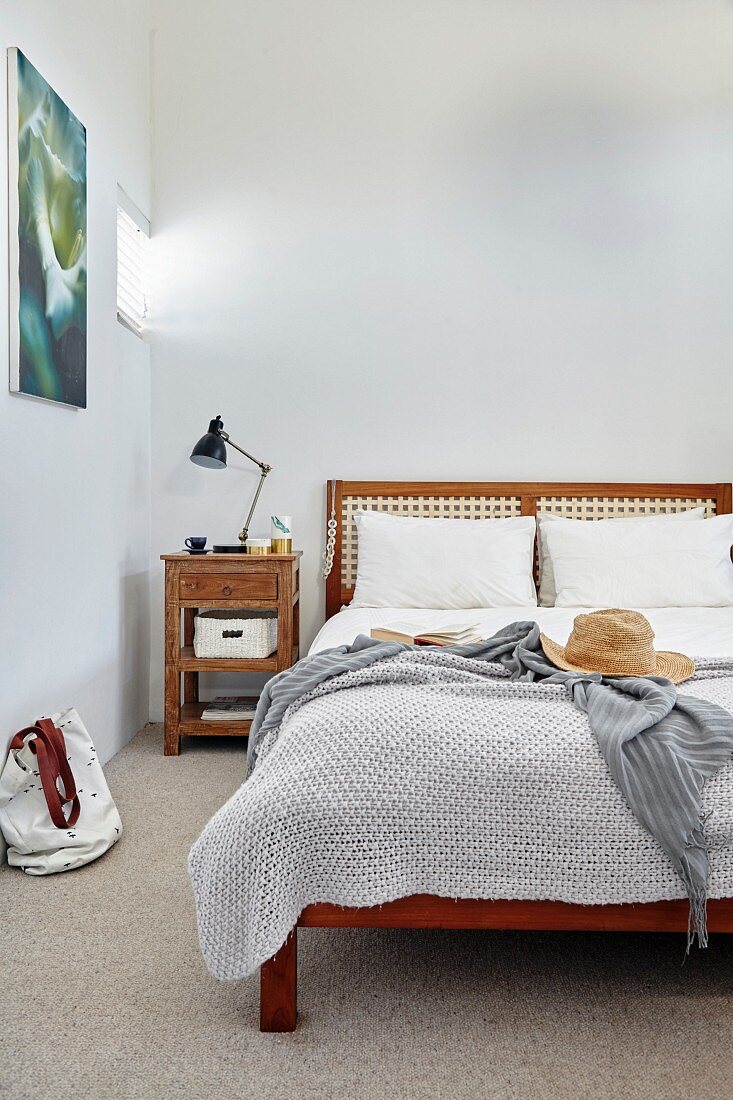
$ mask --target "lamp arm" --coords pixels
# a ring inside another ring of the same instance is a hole
[[[265,475],[270,472],[271,466],[258,460],[237,444],[232,440],[227,432],[220,430],[218,434],[229,445],[241,453],[261,469]]]
[[[232,447],[242,454],[260,469],[261,473],[259,482],[250,508],[242,530],[239,535],[239,539],[243,545],[247,542],[249,526],[263,486],[264,481],[267,475],[271,470],[271,466],[258,460],[243,448],[231,440],[229,434],[220,428],[218,433],[228,446]]]
[[[247,542],[249,526],[262,489],[265,478],[270,471],[270,467],[266,464],[261,464],[261,473],[259,482],[248,514],[242,530],[239,535],[240,541],[244,544]]]

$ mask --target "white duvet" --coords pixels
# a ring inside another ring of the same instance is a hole
[[[342,644],[351,644],[358,634],[369,635],[371,628],[395,623],[414,622],[419,631],[451,625],[478,624],[481,637],[489,637],[509,622],[522,620],[537,621],[545,634],[563,644],[567,641],[575,616],[596,608],[545,608],[532,605],[525,607],[483,608],[467,610],[443,610],[392,608],[345,608],[327,621],[313,642],[309,652],[314,653]],[[733,657],[733,606],[720,607],[666,608],[640,608],[655,630],[655,648],[685,653],[691,656]]]

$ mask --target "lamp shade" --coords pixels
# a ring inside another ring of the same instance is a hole
[[[210,422],[208,431],[199,440],[195,445],[190,456],[191,461],[202,467],[220,469],[226,467],[226,445],[220,434],[223,424],[222,419],[218,416]]]

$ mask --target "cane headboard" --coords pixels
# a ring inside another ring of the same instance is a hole
[[[731,484],[522,483],[437,482],[380,482],[334,481],[328,483],[327,522],[334,514],[335,528],[333,566],[326,582],[326,619],[352,600],[356,577],[357,555],[357,532],[353,514],[359,509],[369,509],[407,516],[473,519],[500,518],[549,512],[575,519],[591,520],[632,515],[671,513],[704,506],[707,516],[732,512]]]

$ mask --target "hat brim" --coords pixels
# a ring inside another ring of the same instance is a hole
[[[654,675],[667,678],[677,685],[693,676],[695,672],[695,664],[688,656],[679,653],[667,651],[656,652],[656,666],[655,671],[641,675]],[[583,668],[567,660],[565,653],[565,647],[540,633],[540,641],[545,654],[552,663],[562,670],[583,673],[595,672],[607,677],[607,673],[602,673],[599,669]],[[623,673],[608,678],[618,678],[635,675],[633,673]]]

